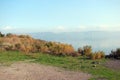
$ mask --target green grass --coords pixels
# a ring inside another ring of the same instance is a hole
[[[28,59],[32,59],[28,56],[27,56],[24,54],[20,52],[16,51],[7,51],[1,52],[0,50],[0,64],[3,65],[9,65],[14,62],[18,61],[22,61]]]
[[[30,55],[34,58],[35,58],[35,61],[34,62],[40,63],[42,64],[56,66],[62,68],[64,68],[68,70],[81,71],[89,73],[93,75],[93,79],[92,77],[91,80],[103,79],[110,80],[119,80],[120,78],[120,71],[115,71],[105,67],[106,66],[103,66],[106,61],[107,61],[106,59],[96,60],[89,60],[84,57],[73,57],[67,56],[63,57],[62,55],[61,57],[45,54],[41,54],[37,53],[39,54]],[[101,64],[92,64],[92,62],[98,62]],[[95,65],[96,65],[96,67],[92,67]]]
[[[93,77],[89,80],[98,80],[98,78],[109,80],[119,80],[120,78],[120,70],[116,71],[113,70],[108,68],[104,67],[104,63],[108,60],[104,59],[98,60],[92,60],[86,59],[86,58],[81,56],[79,57],[62,56],[55,56],[47,54],[37,53],[32,54],[28,55],[26,55],[20,52],[14,51],[15,52],[11,51],[6,51],[8,52],[0,52],[0,63],[6,63],[10,62],[10,63],[12,62],[21,61],[34,59],[35,60],[31,62],[41,63],[40,64],[55,66],[69,70],[77,71],[81,71],[92,74]],[[100,62],[100,64],[93,64],[91,63],[95,61],[96,62]],[[96,67],[92,67],[95,65],[96,65]]]

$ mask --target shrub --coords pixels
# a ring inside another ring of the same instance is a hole
[[[94,60],[97,59],[101,59],[105,57],[105,55],[103,51],[97,51],[99,52],[95,52],[90,55],[90,59]]]
[[[6,36],[7,37],[16,37],[17,35],[11,33],[7,33]]]
[[[0,31],[0,37],[4,37],[4,33],[3,35]]]
[[[59,43],[57,42],[49,42],[45,44],[48,48],[48,52],[49,52],[55,55],[72,55],[74,53],[74,49],[71,45]]]
[[[78,53],[82,55],[84,55],[84,52],[82,48],[78,48]]]
[[[112,52],[108,55],[106,56],[109,58],[111,58],[120,59],[120,48],[117,48],[116,51],[110,51]]]
[[[90,55],[90,59],[95,60],[96,59],[96,55],[97,54],[93,53]]]
[[[88,57],[91,55],[92,51],[92,47],[87,45],[82,48],[78,48],[78,53],[82,55],[86,55]]]
[[[31,37],[27,35],[21,35],[17,36],[19,35],[14,35],[10,33],[9,33],[5,36],[7,37],[1,37],[0,40],[0,45],[4,43],[8,43],[4,45],[2,45],[2,49],[3,48],[6,50],[16,50],[21,51],[26,53],[39,52],[47,53],[57,55],[72,55],[74,52],[74,47],[73,49],[72,45],[60,43],[58,42],[49,42],[41,40],[35,39],[34,39]],[[11,46],[12,44],[12,48]],[[9,44],[11,45],[8,45]]]
[[[88,46],[84,46],[83,49],[84,53],[86,56],[90,56],[92,52],[92,47],[87,45]]]

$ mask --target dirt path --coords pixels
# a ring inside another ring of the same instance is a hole
[[[107,67],[118,71],[119,69],[120,71],[120,60],[109,60],[111,61],[107,61],[105,65]]]
[[[2,66],[0,68],[0,80],[88,80],[90,77],[90,75],[85,73],[80,72],[66,71],[56,68],[57,67],[46,66],[34,63],[30,63],[18,62],[19,63],[15,63],[8,67]]]

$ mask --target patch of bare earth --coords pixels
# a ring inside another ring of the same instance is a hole
[[[84,73],[80,72],[66,71],[60,69],[55,67],[47,66],[34,63],[30,63],[18,62],[19,63],[15,63],[8,67],[2,66],[0,66],[0,80],[87,80],[89,79],[91,75],[89,74]]]
[[[105,65],[106,66],[112,69],[116,70],[120,70],[120,60],[109,60],[111,61],[107,61]]]

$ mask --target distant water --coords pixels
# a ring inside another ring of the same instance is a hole
[[[49,32],[39,33],[33,33],[29,35],[33,35],[31,36],[38,39],[40,39],[48,41],[54,41],[63,43],[67,43],[73,45],[73,46],[77,51],[77,48],[82,47],[86,45],[91,45],[94,52],[95,51],[101,50],[103,51],[107,54],[108,54],[112,51],[110,50],[115,50],[116,48],[120,48],[120,32],[104,32],[100,31],[102,32],[74,32],[58,33],[53,33]]]

